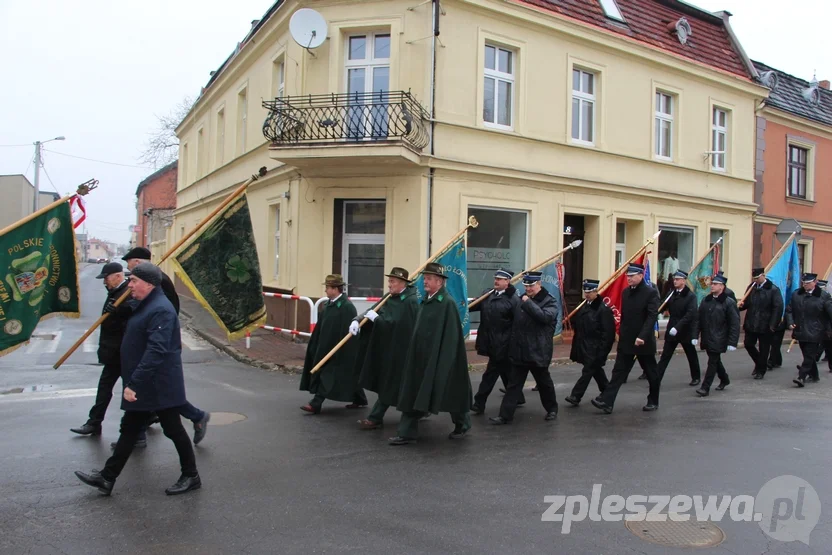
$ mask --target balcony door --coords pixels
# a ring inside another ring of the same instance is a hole
[[[347,122],[347,136],[351,139],[383,139],[388,137],[389,119],[388,109],[389,103],[390,69],[390,33],[367,33],[347,37],[345,68],[348,99]]]
[[[347,287],[347,292],[350,297],[380,297],[384,291],[384,263],[385,217],[386,205],[384,201],[358,201],[344,200],[343,205],[342,267]]]

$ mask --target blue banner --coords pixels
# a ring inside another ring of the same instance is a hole
[[[653,284],[651,280],[651,275],[649,259],[645,255],[645,269],[644,280],[649,287],[659,290]],[[654,328],[654,332],[657,338],[659,334],[659,326],[657,318]],[[664,299],[660,299],[661,303]]]
[[[779,288],[783,297],[783,302],[784,309],[790,302],[792,294],[801,285],[800,281],[801,277],[797,242],[793,241],[770,270],[766,273],[766,277]]]
[[[563,301],[560,289],[560,280],[558,274],[558,262],[557,260],[538,270],[542,272],[542,285],[555,299],[557,303],[557,315],[556,326],[554,335],[556,336],[562,333],[563,323]],[[519,292],[522,297],[522,290]]]
[[[699,264],[690,271],[687,280],[688,285],[697,297],[697,305],[700,304],[705,297],[710,294],[711,279],[715,274],[714,270],[717,253],[717,248],[709,251]]]
[[[459,240],[433,261],[443,266],[447,277],[445,285],[448,292],[455,300],[458,308],[464,337],[468,338],[470,331],[470,319],[468,310],[467,291],[467,261],[465,239],[465,234]],[[424,282],[424,277],[420,274],[415,283],[420,301],[425,297]]]

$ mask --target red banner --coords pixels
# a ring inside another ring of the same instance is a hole
[[[604,302],[612,311],[614,316],[616,327],[616,333],[619,333],[621,317],[621,308],[622,294],[624,290],[628,285],[626,270],[619,277],[609,284],[606,288],[599,292]],[[644,254],[632,262],[644,264]]]

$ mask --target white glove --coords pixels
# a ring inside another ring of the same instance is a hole
[[[670,335],[675,337],[677,334],[678,333],[675,327],[669,330],[669,333]]]
[[[365,313],[365,317],[367,318],[372,322],[374,322],[378,316],[378,313],[371,309]]]
[[[727,349],[730,352],[736,351],[736,347],[732,346],[728,346]]]
[[[697,339],[693,339],[691,342],[691,343],[693,346],[697,346],[699,344],[699,340]]]
[[[349,331],[353,336],[357,336],[360,332],[359,322],[355,321],[352,321],[349,327]]]

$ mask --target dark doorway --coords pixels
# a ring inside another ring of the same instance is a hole
[[[584,248],[578,248],[567,251],[563,256],[564,270],[564,296],[567,310],[572,310],[580,303],[583,297],[582,289]],[[584,239],[585,229],[584,216],[566,214],[564,218],[564,224],[563,247],[569,245],[572,241]]]

